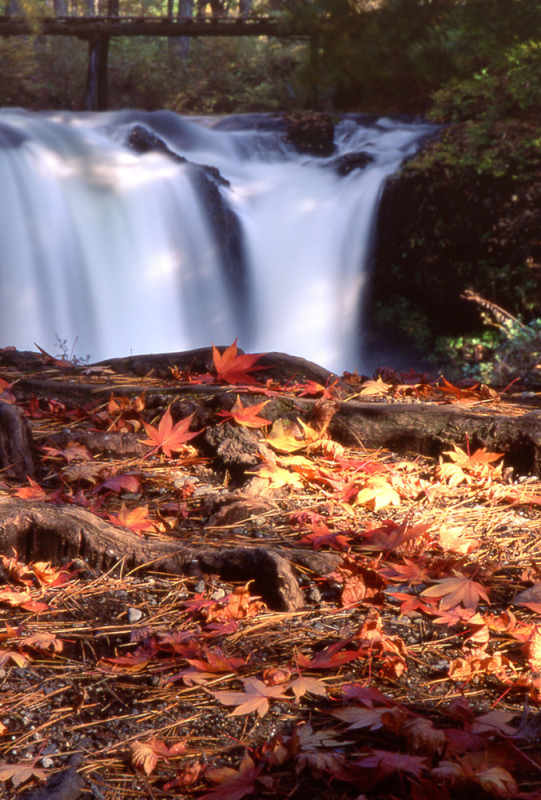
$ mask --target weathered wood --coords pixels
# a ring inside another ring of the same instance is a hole
[[[295,610],[304,606],[304,600],[288,559],[274,549],[260,547],[211,550],[181,547],[176,541],[147,540],[125,529],[116,527],[84,509],[71,506],[58,506],[12,498],[2,498],[0,502],[0,553],[11,556],[14,549],[25,562],[44,560],[59,564],[81,557],[93,566],[105,570],[122,563],[128,570],[147,566],[153,570],[175,575],[189,575],[197,577],[209,572],[217,573],[229,580],[253,581],[252,591],[262,597],[269,607],[279,610]]]
[[[116,18],[81,17],[68,17],[61,19],[44,19],[40,21],[39,31],[40,35],[55,36],[71,36],[83,39],[106,36],[195,37],[211,37],[266,36],[282,38],[307,38],[307,34],[293,27],[269,18],[260,18],[246,19],[232,18],[218,19],[214,18],[196,19],[187,18],[178,20],[157,17],[145,18],[124,17]],[[30,24],[21,19],[16,19],[9,17],[0,17],[0,36],[5,37],[35,34]]]
[[[453,443],[465,448],[468,443],[472,451],[480,447],[486,447],[489,451],[505,453],[506,464],[522,475],[527,474],[541,475],[541,411],[532,411],[519,416],[512,416],[497,412],[485,413],[469,411],[458,405],[402,404],[365,404],[350,402],[342,403],[329,428],[331,436],[344,444],[354,446],[359,444],[373,448],[383,447],[398,453],[410,452],[435,457],[439,455]]]
[[[35,472],[34,465],[34,450],[32,438],[27,422],[21,410],[14,405],[6,403],[0,403],[0,469],[3,475],[21,480],[25,480],[27,476],[34,477]]]

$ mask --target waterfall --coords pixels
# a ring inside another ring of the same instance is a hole
[[[252,353],[279,350],[306,357],[336,371],[358,367],[360,316],[380,195],[385,181],[435,128],[429,124],[346,116],[336,126],[334,155],[324,158],[299,153],[286,141],[280,120],[256,114],[220,119],[183,118],[171,112],[39,113],[3,108],[0,121],[0,345],[32,350],[35,343],[57,355],[61,339],[82,358],[88,354],[93,361],[132,353],[171,352],[215,344],[229,344],[239,335],[239,346]],[[153,145],[143,153],[129,146],[135,127],[148,133]]]

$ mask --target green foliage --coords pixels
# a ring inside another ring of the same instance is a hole
[[[426,314],[410,300],[400,295],[395,295],[385,303],[376,303],[374,314],[374,321],[376,325],[388,328],[403,338],[412,346],[421,351],[426,349],[432,338],[431,329]]]
[[[541,385],[541,319],[536,319],[526,326],[511,323],[504,329],[487,328],[478,334],[472,334],[456,337],[442,337],[437,340],[434,350],[433,360],[440,365],[458,367],[461,374],[483,382],[503,386],[518,378],[523,385],[537,386]]]
[[[167,107],[179,112],[218,113],[234,113],[287,110],[298,103],[298,85],[295,79],[295,69],[302,55],[303,45],[247,38],[212,40],[205,39],[193,41],[189,58],[186,63],[174,58],[170,64],[170,70],[176,77],[172,84],[168,81]]]
[[[82,107],[86,77],[87,43],[75,39],[60,37],[14,37],[0,42],[0,106],[22,106],[32,109],[58,108],[75,109]]]

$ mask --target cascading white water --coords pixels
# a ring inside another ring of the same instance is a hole
[[[239,345],[251,352],[279,350],[310,359],[336,371],[357,367],[361,300],[371,249],[380,194],[385,180],[434,128],[425,124],[380,120],[371,124],[347,117],[336,126],[336,155],[326,159],[300,155],[284,142],[279,132],[255,124],[188,120],[168,112],[115,112],[100,114],[34,113],[4,108],[0,113],[0,345],[29,349],[36,343],[50,352],[58,352],[58,338],[74,345],[78,355],[96,360],[133,353],[170,352],[217,343],[228,344],[242,332]],[[240,221],[247,270],[242,280],[247,316],[242,324],[215,233],[207,217],[207,209],[188,166],[158,152],[136,153],[125,145],[136,123],[155,133],[173,151],[194,163],[215,166],[231,186],[220,186],[221,195]],[[335,156],[361,151],[369,153],[373,162],[342,177],[332,168]]]

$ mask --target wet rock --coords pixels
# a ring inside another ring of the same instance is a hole
[[[328,164],[337,174],[344,177],[348,175],[355,169],[363,169],[375,159],[368,153],[362,151],[357,153],[347,153],[337,157]]]
[[[294,115],[287,119],[286,132],[287,139],[299,152],[322,157],[327,157],[333,154],[335,148],[334,143],[334,123],[329,115],[317,113],[304,113],[306,114]]]

